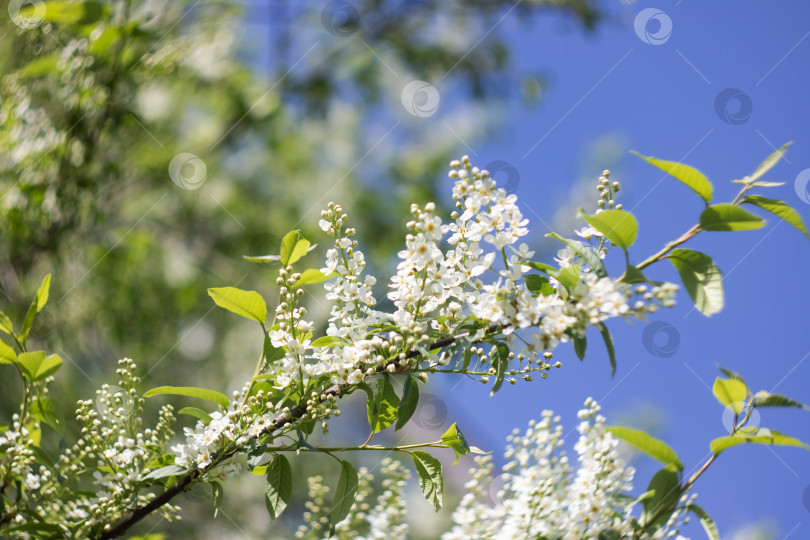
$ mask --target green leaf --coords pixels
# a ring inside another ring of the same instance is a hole
[[[150,390],[145,393],[144,397],[148,398],[159,395],[175,395],[193,397],[207,400],[218,404],[227,409],[230,403],[229,399],[222,393],[212,390],[194,387],[184,387],[162,386]]]
[[[741,375],[737,373],[727,369],[717,364],[718,369],[729,379],[733,379],[741,381],[745,383],[744,379]]]
[[[0,311],[0,330],[9,335],[14,335],[13,324],[9,317],[4,313]]]
[[[642,521],[645,527],[657,528],[666,523],[676,508],[680,493],[679,474],[668,465],[656,473],[652,478],[646,491],[654,491],[653,495],[643,501]]]
[[[35,297],[30,305],[21,328],[19,339],[24,342],[26,339],[35,319],[36,314],[46,305],[48,298],[51,278],[51,274],[47,274],[44,278]]]
[[[358,486],[358,475],[354,467],[347,461],[341,460],[341,472],[335,494],[331,512],[331,520],[330,537],[334,535],[336,525],[344,519],[349,513],[354,502]]]
[[[752,174],[744,179],[747,183],[751,183],[757,180],[770,170],[782,158],[787,149],[793,142],[788,142],[781,147],[765,159]]]
[[[605,343],[609,357],[611,368],[611,376],[615,376],[616,366],[616,361],[615,350],[611,334],[606,326],[603,322],[601,322],[597,325]]]
[[[780,394],[772,394],[765,391],[760,391],[753,395],[753,407],[780,407],[799,408],[807,410],[810,410],[809,406]]]
[[[395,427],[395,431],[401,429],[413,415],[417,407],[419,398],[419,390],[417,380],[410,376],[405,379],[402,397],[399,405]]]
[[[783,201],[770,199],[757,195],[750,195],[742,198],[742,203],[752,204],[765,210],[779,217],[789,224],[796,228],[810,239],[810,235],[800,215],[793,208]]]
[[[351,343],[341,338],[333,336],[323,336],[318,338],[310,344],[313,348],[317,348],[330,347],[351,345]]]
[[[267,334],[265,334],[263,349],[265,360],[270,363],[285,357],[286,353],[285,349],[282,347],[273,347],[272,342]]]
[[[599,277],[606,277],[608,274],[603,262],[593,248],[577,240],[569,239],[563,237],[553,232],[545,235],[564,243],[568,246],[571,250],[587,262],[587,263]]]
[[[748,393],[748,389],[744,382],[736,379],[725,379],[717,377],[712,388],[713,393],[717,399],[722,405],[733,408],[735,414],[740,414],[743,410]]]
[[[710,203],[713,195],[713,186],[706,176],[698,170],[690,166],[681,163],[662,160],[652,157],[645,156],[637,152],[633,151],[633,153],[647,162],[677,179],[689,187],[699,195],[706,203]]]
[[[277,519],[287,506],[292,494],[292,473],[290,465],[288,461],[284,456],[279,454],[274,457],[267,470],[265,489],[265,503],[271,520]]]
[[[45,351],[37,351],[35,352],[26,352],[22,353],[18,356],[17,361],[23,372],[29,380],[34,381],[43,379],[56,372],[62,366],[62,360],[57,354],[46,356]]]
[[[454,465],[458,464],[461,455],[465,455],[471,452],[470,447],[465,438],[454,422],[441,437],[441,441],[448,447],[453,449],[456,457]]]
[[[690,511],[697,516],[709,539],[710,540],[720,540],[720,536],[718,528],[713,520],[703,508],[693,503],[686,505],[687,512]]]
[[[221,508],[224,497],[224,489],[221,483],[214,481],[209,481],[212,489],[212,495],[214,507],[214,519],[216,517],[220,508]]]
[[[577,335],[572,335],[572,340],[575,352],[577,356],[580,361],[584,360],[587,345],[587,341],[585,336],[580,337]]]
[[[524,276],[524,281],[528,290],[535,294],[542,294],[547,296],[555,292],[554,288],[550,285],[548,277],[538,274],[528,274]]]
[[[369,423],[373,433],[377,433],[385,429],[396,421],[398,409],[400,401],[395,392],[388,376],[381,378],[378,383],[377,391],[370,394],[367,400],[367,410]]]
[[[189,472],[185,469],[177,465],[172,464],[157,469],[152,471],[143,477],[143,479],[156,479],[180,475]]]
[[[759,428],[755,435],[749,436],[731,435],[715,439],[710,443],[710,448],[713,453],[718,454],[729,448],[742,444],[751,443],[755,444],[772,445],[790,446],[810,449],[808,445],[799,440],[776,431],[770,430],[766,428]]]
[[[41,421],[53,428],[60,436],[64,434],[64,421],[59,406],[51,398],[41,397],[32,403],[30,413],[33,418]]]
[[[575,265],[573,266],[569,266],[558,271],[557,275],[553,277],[569,291],[574,290],[580,282],[580,275],[581,271],[579,266]]]
[[[696,308],[706,316],[710,316],[721,311],[724,305],[724,296],[721,271],[715,265],[711,257],[700,252],[686,249],[675,249],[667,257],[677,270],[686,289]]]
[[[294,284],[297,286],[308,284],[320,283],[338,275],[335,271],[327,275],[323,273],[320,269],[311,268],[304,270],[301,274],[301,278]]]
[[[582,218],[589,224],[601,232],[615,245],[626,251],[635,241],[638,233],[638,224],[636,218],[630,213],[624,210],[615,210],[617,209],[606,210],[593,215],[588,215],[580,208],[577,215]]]
[[[616,437],[624,441],[632,446],[666,465],[673,465],[679,470],[683,470],[683,465],[675,451],[664,442],[642,431],[622,426],[609,426],[605,429]]]
[[[424,495],[428,502],[432,503],[437,511],[442,507],[443,487],[442,467],[440,462],[427,452],[416,450],[412,453],[420,487]]]
[[[179,414],[183,414],[191,416],[196,418],[202,421],[206,425],[210,423],[212,419],[210,415],[206,412],[196,407],[184,407],[178,411]]]
[[[493,346],[490,352],[490,365],[496,369],[496,378],[491,391],[491,395],[494,395],[501,387],[510,363],[508,347],[502,343],[498,343]]]
[[[627,265],[624,273],[619,280],[628,284],[649,283],[649,281],[639,269],[632,265]]]
[[[766,225],[765,220],[737,206],[726,203],[709,206],[701,213],[699,221],[701,229],[707,231],[734,231],[760,229]]]
[[[14,350],[4,342],[0,339],[0,364],[14,364],[17,360],[17,356]]]
[[[223,288],[212,288],[208,289],[208,293],[217,305],[241,316],[258,321],[263,324],[267,316],[267,308],[266,303],[260,294],[254,291],[246,291],[232,287],[225,287]]]
[[[310,242],[303,237],[299,230],[294,230],[286,234],[281,243],[280,254],[281,263],[285,266],[293,264],[307,253],[310,247]]]

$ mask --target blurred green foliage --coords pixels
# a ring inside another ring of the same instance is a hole
[[[318,238],[317,213],[330,200],[339,201],[349,212],[374,269],[385,270],[398,244],[410,201],[432,199],[442,170],[460,147],[492,127],[468,120],[475,109],[518,88],[535,100],[543,87],[535,78],[520,82],[511,71],[507,47],[491,29],[504,16],[520,18],[542,9],[555,9],[590,29],[598,19],[594,0],[538,0],[514,6],[506,0],[455,0],[257,3],[240,7],[220,1],[189,2],[120,0],[92,2],[33,2],[0,18],[0,287],[4,311],[17,320],[24,315],[30,295],[46,273],[53,273],[52,301],[40,315],[30,337],[38,346],[59,353],[66,361],[54,398],[69,410],[77,398],[87,398],[123,355],[135,358],[148,379],[165,384],[201,385],[227,391],[247,379],[261,347],[251,328],[214,309],[205,289],[228,284],[269,293],[269,272],[241,257],[276,252],[282,234],[296,226],[312,239]],[[399,104],[403,85],[416,79],[441,83],[443,118],[457,133],[432,131]],[[0,379],[0,408],[9,411],[19,396],[14,380]],[[183,166],[169,170],[174,157],[185,152],[199,157]],[[245,37],[249,26],[267,38],[253,42]]]

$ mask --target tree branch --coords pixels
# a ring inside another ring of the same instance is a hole
[[[214,458],[206,470],[196,469],[182,477],[173,485],[149,503],[133,510],[129,516],[115,526],[103,532],[97,539],[106,540],[122,536],[130,528],[153,512],[170,502],[173,498],[187,489],[195,481],[224,460],[235,455],[235,450]],[[281,415],[273,420],[268,427],[265,433],[272,433],[302,418],[306,412],[306,407],[299,405],[290,410],[289,415]],[[447,347],[456,341],[470,335],[469,332],[460,335],[443,337],[435,340],[428,345],[428,350]],[[346,394],[348,389],[353,389],[349,384],[336,384],[326,389],[321,395],[321,400],[331,396],[341,397]],[[486,330],[486,335],[497,333],[503,329],[502,325],[490,325]],[[421,354],[417,349],[411,349],[407,354],[407,358],[415,358]],[[384,365],[377,369],[381,373],[386,371]]]

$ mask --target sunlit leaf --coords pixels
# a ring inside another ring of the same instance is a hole
[[[810,446],[797,439],[790,437],[779,432],[760,427],[755,434],[746,436],[734,435],[714,439],[710,444],[710,448],[713,453],[718,454],[732,447],[744,444],[776,445],[798,447],[810,450]]]
[[[615,245],[626,251],[635,241],[638,233],[638,224],[636,219],[631,213],[624,210],[611,209],[592,215],[588,215],[580,208],[577,215],[583,219],[590,225],[598,230]]]
[[[441,441],[448,447],[453,449],[456,457],[454,465],[458,464],[461,455],[465,455],[470,453],[470,447],[464,436],[458,428],[456,423],[453,423],[441,437]]]
[[[678,271],[685,288],[697,309],[706,316],[710,316],[722,310],[724,303],[724,297],[722,275],[720,271],[709,256],[696,251],[685,249],[675,249],[669,254],[668,258]]]
[[[668,445],[664,442],[642,431],[622,426],[609,426],[605,428],[611,434],[666,465],[672,464],[679,470],[683,470],[683,465],[675,451]]]
[[[765,220],[737,206],[730,204],[724,203],[707,207],[701,214],[699,222],[700,228],[705,231],[735,231],[759,229],[766,225]]]
[[[770,199],[757,195],[750,195],[742,199],[743,203],[751,204],[761,208],[779,217],[789,224],[796,228],[810,239],[810,235],[801,217],[796,210],[783,201]]]
[[[307,253],[310,247],[310,242],[303,237],[299,230],[293,230],[285,235],[281,242],[280,255],[281,263],[285,266],[293,264]]]
[[[732,407],[736,414],[742,412],[748,393],[748,389],[744,382],[736,379],[725,379],[717,377],[714,383],[712,390],[717,400],[723,405],[728,407]]]
[[[54,354],[49,356],[43,351],[38,351],[34,352],[28,352],[20,353],[17,359],[17,363],[21,368],[29,380],[34,381],[43,379],[56,372],[62,365],[62,360],[58,355]]]
[[[690,166],[681,163],[663,160],[652,157],[645,156],[637,152],[633,151],[634,154],[656,167],[672,176],[686,185],[694,191],[707,203],[711,202],[713,194],[713,186],[706,176],[698,170]]]
[[[208,293],[217,305],[241,316],[264,323],[267,317],[267,309],[266,302],[258,292],[252,291],[246,291],[232,287],[226,287],[222,288],[212,288],[208,289]]]
[[[216,403],[224,408],[228,407],[230,403],[228,397],[221,393],[216,391],[202,388],[192,387],[161,386],[150,390],[145,393],[144,397],[148,398],[160,395],[173,395],[193,397],[207,400]]]

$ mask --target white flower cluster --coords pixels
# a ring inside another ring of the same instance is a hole
[[[385,457],[380,464],[383,479],[379,487],[375,506],[370,506],[374,492],[373,483],[374,477],[364,466],[358,470],[358,483],[354,504],[346,517],[335,526],[335,535],[329,536],[328,531],[330,507],[326,501],[330,488],[324,484],[321,476],[308,477],[308,499],[304,516],[305,523],[299,527],[295,535],[297,539],[316,540],[327,538],[334,540],[403,540],[407,539],[408,527],[406,520],[404,490],[410,475],[409,471],[398,461]]]
[[[211,413],[209,422],[198,421],[193,429],[184,427],[185,442],[173,445],[170,450],[175,456],[174,464],[187,469],[210,467],[216,455],[229,446],[241,446],[265,433],[273,420],[278,413],[273,411],[256,412],[264,410],[263,392],[259,391],[255,397],[244,404],[234,403],[232,409],[224,414],[218,411]],[[224,478],[240,470],[238,463],[233,462],[220,473]]]
[[[617,537],[630,537],[633,531],[630,510],[615,496],[631,489],[634,469],[624,463],[617,451],[618,440],[605,430],[603,417],[599,415],[599,406],[589,398],[580,412],[579,439],[574,448],[578,455],[579,466],[574,474],[563,447],[562,428],[551,411],[544,411],[539,422],[532,421],[522,437],[516,430],[509,438],[510,443],[505,456],[508,460],[500,477],[492,478],[492,461],[490,456],[476,457],[477,467],[471,470],[472,478],[465,487],[468,491],[453,514],[454,527],[442,536],[442,540],[465,540],[471,538],[513,539],[542,538],[571,540],[596,539],[611,532]]]
[[[423,358],[446,366],[453,359],[446,355],[431,355],[423,348],[430,330],[452,336],[470,314],[499,329],[510,340],[517,329],[527,329],[526,349],[518,355],[532,363],[541,351],[549,351],[572,336],[583,336],[588,327],[614,317],[643,317],[661,305],[672,305],[675,285],[634,286],[600,276],[573,252],[560,259],[560,270],[569,272],[566,287],[558,279],[535,276],[548,283],[542,294],[528,286],[526,278],[534,252],[518,241],[529,232],[515,196],[498,187],[487,171],[473,167],[466,156],[451,163],[450,176],[456,180],[452,193],[458,209],[451,214],[454,221],[446,225],[436,213],[435,203],[413,204],[404,249],[397,253],[400,259],[387,296],[397,309],[389,314],[375,310],[376,302],[372,291],[377,279],[364,273],[366,264],[363,253],[358,248],[354,229],[346,227],[347,216],[339,205],[332,203],[322,212],[319,227],[335,240],[321,272],[334,280],[324,284],[331,307],[327,336],[334,338],[328,347],[313,347],[309,337],[312,323],[303,319],[307,310],[297,305],[303,290],[293,290],[301,276],[288,267],[280,270],[281,301],[275,313],[278,324],[268,333],[273,346],[285,348],[285,357],[274,365],[277,389],[329,375],[333,384],[356,384],[384,369],[394,372],[414,364],[412,351],[419,350]],[[373,329],[381,325],[394,325],[397,329],[374,335]],[[601,237],[597,230],[580,231],[582,237]],[[598,251],[607,249],[603,238]]]

